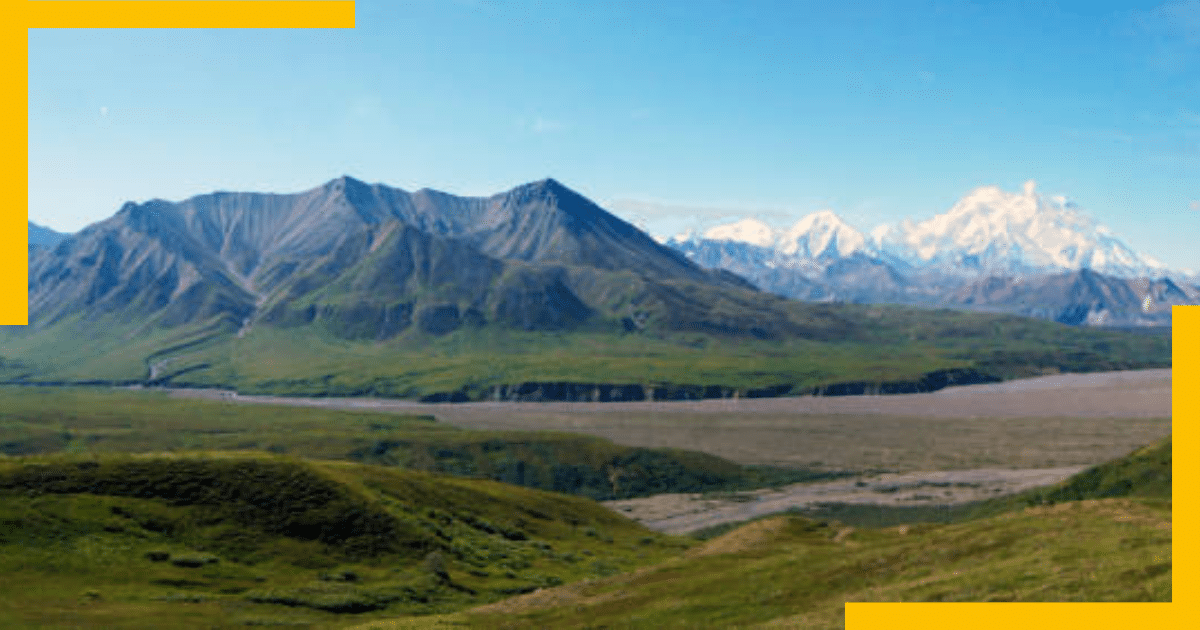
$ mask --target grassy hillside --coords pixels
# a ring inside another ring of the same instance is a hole
[[[259,453],[187,454],[168,456],[63,456],[0,460],[0,572],[0,626],[8,628],[81,626],[137,628],[166,627],[232,628],[253,625],[336,627],[371,616],[445,612],[583,578],[602,577],[677,555],[689,543],[653,533],[589,501],[480,480],[465,480],[349,463],[316,463]]]
[[[643,496],[657,493],[747,489],[837,476],[794,469],[743,466],[712,455],[673,449],[647,449],[617,445],[605,439],[575,434],[462,430],[437,422],[431,417],[265,405],[247,405],[196,399],[171,398],[158,391],[109,391],[85,388],[45,388],[0,386],[0,453],[15,456],[54,453],[129,453],[192,450],[258,450],[317,459],[346,460],[488,479],[601,499]]]
[[[746,393],[755,389],[797,393],[837,383],[910,383],[938,370],[971,369],[986,377],[1002,379],[1064,371],[1089,371],[1170,366],[1170,337],[1085,329],[1018,317],[886,306],[800,304],[780,301],[777,307],[787,310],[791,335],[766,339],[724,335],[714,331],[656,332],[654,328],[623,333],[587,328],[555,332],[528,332],[495,326],[462,328],[440,337],[415,330],[381,341],[351,341],[319,326],[283,328],[260,324],[238,333],[219,322],[166,332],[117,321],[105,322],[105,336],[81,332],[93,323],[65,322],[43,330],[0,329],[0,380],[28,382],[68,381],[157,382],[186,386],[221,386],[249,393],[312,395],[370,395],[411,398],[453,393],[463,398],[487,398],[498,386],[547,382],[633,384],[653,388],[713,386]],[[669,317],[667,312],[646,317]]]
[[[880,530],[854,530],[798,517],[782,517],[758,523],[714,540],[679,559],[626,575],[558,588],[446,617],[363,624],[360,629],[464,627],[501,629],[613,627],[632,628],[843,628],[846,601],[1169,601],[1171,597],[1170,512],[1159,507],[1129,500],[1105,500],[1068,503],[967,524]]]
[[[1050,506],[1065,502],[1118,497],[1133,497],[1172,501],[1172,438],[1169,438],[1136,450],[1126,456],[1088,469],[1055,486],[1034,489],[1011,496],[982,503],[968,508],[961,518],[977,518],[1028,506]]]
[[[627,574],[567,585],[450,615],[371,622],[358,629],[471,627],[476,628],[573,628],[596,627],[649,628],[842,628],[845,601],[1171,601],[1171,506],[1169,489],[1170,441],[1080,474],[1062,484],[988,506],[1007,510],[984,517],[980,511],[958,523],[905,525],[861,530],[839,522],[795,516],[778,516],[743,525],[687,551],[681,557]]]
[[[83,443],[157,438],[161,447],[180,437],[247,440],[272,432],[285,443],[328,445],[385,420],[420,427],[454,436],[427,419],[289,408],[224,406],[213,402],[165,399],[159,394],[54,389],[39,411],[35,390],[7,391],[3,427],[34,426],[52,416],[71,432],[75,452],[0,457],[0,572],[0,627],[231,627],[512,628],[571,627],[841,627],[845,601],[1168,601],[1171,593],[1170,441],[1150,446],[1052,487],[985,504],[957,523],[857,529],[836,520],[786,515],[749,524],[702,543],[656,534],[588,500],[478,479],[457,478],[343,461],[319,461],[248,451],[118,454],[80,451]],[[262,415],[238,435],[250,412]]]

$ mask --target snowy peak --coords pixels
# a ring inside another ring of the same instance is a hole
[[[866,240],[860,232],[849,225],[830,210],[822,210],[803,217],[783,234],[777,246],[779,252],[785,255],[812,258],[846,257],[856,252],[864,250],[866,246]]]
[[[865,236],[828,209],[808,214],[789,228],[775,228],[754,217],[711,228],[700,235],[682,234],[667,243],[703,266],[727,268],[736,261],[738,273],[748,273],[751,266],[798,271],[806,275],[823,274],[838,261],[864,256],[906,273],[933,273],[951,277],[1008,276],[1090,270],[1117,277],[1192,277],[1184,272],[1174,272],[1154,258],[1133,250],[1110,230],[1066,197],[1040,193],[1036,182],[1030,179],[1015,193],[990,184],[969,191],[944,212],[921,221],[908,220],[877,226]]]
[[[1044,318],[1074,325],[1153,326],[1169,325],[1171,305],[1200,303],[1200,277],[1185,270],[1171,270],[1152,257],[1133,251],[1106,227],[1066,197],[1041,194],[1032,179],[1014,193],[993,185],[971,189],[942,213],[921,221],[905,220],[875,227],[865,236],[827,209],[809,214],[787,229],[774,228],[754,218],[710,229],[701,236],[689,231],[666,242],[700,266],[723,269],[743,276],[767,292],[802,300],[905,304],[985,310]]]
[[[1136,253],[1114,236],[1111,231],[1064,197],[1045,197],[1036,192],[1036,182],[1029,180],[1020,193],[1008,193],[993,185],[973,189],[946,212],[919,223],[905,222],[891,228],[877,228],[871,235],[879,247],[891,255],[915,264],[934,264],[960,271],[983,271],[995,273],[1018,273],[1034,271],[1090,269],[1123,276],[1140,275],[1162,271],[1162,264],[1151,258]]]
[[[730,224],[717,226],[705,231],[703,237],[707,240],[740,242],[767,248],[773,247],[776,239],[776,231],[770,226],[760,220],[752,218],[747,218]]]
[[[866,248],[866,240],[860,232],[846,223],[831,210],[822,210],[805,216],[788,229],[775,228],[758,219],[748,218],[732,223],[713,227],[703,233],[703,240],[745,244],[771,250],[784,257],[815,259],[825,257],[844,257]],[[686,235],[681,235],[675,240],[682,241]]]

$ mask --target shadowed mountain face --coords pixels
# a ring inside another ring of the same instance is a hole
[[[225,268],[221,260],[191,233],[167,203],[153,202],[144,206],[127,205],[113,218],[90,227],[48,249],[30,249],[29,286],[31,322],[49,325],[70,316],[93,317],[112,315],[123,321],[154,315],[166,326],[219,316],[239,320],[253,309],[254,299]]]
[[[34,223],[31,220],[28,224],[28,243],[30,247],[40,246],[51,247],[67,238],[70,234],[61,233],[51,229]]]
[[[462,327],[495,324],[526,330],[562,330],[592,322],[621,327],[641,316],[672,329],[719,330],[733,335],[772,336],[788,318],[773,310],[773,299],[758,293],[747,281],[727,272],[707,271],[550,178],[486,198],[459,197],[431,190],[410,192],[342,177],[299,194],[212,193],[177,203],[155,200],[141,204],[127,203],[117,214],[49,248],[30,249],[30,320],[37,328],[75,317],[86,320],[105,316],[169,326],[220,319],[236,329],[258,324],[288,327],[320,324],[339,337],[384,339],[413,328],[438,336]],[[747,313],[706,323],[707,303],[680,309],[675,294],[731,295]]]
[[[1069,325],[1170,326],[1171,305],[1193,304],[1200,300],[1200,291],[1193,287],[1181,286],[1169,279],[1117,278],[1085,269],[1079,271],[1022,278],[987,278],[961,286],[946,298],[947,302],[968,307],[1009,312],[1052,320]]]

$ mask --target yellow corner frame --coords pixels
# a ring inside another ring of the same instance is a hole
[[[3,137],[10,166],[2,171],[11,204],[0,212],[0,325],[27,325],[28,90],[28,28],[354,28],[354,1],[286,0],[103,0],[81,1],[39,0],[4,0],[6,19],[2,38],[4,53],[0,60],[1,80],[12,88],[3,106],[12,110],[6,118],[14,123]],[[847,630],[919,628],[925,630],[1068,628],[1110,629],[1185,627],[1197,600],[1197,585],[1190,570],[1195,566],[1195,519],[1191,509],[1197,502],[1187,499],[1173,509],[1173,522],[1183,534],[1173,545],[1173,603],[849,603],[846,608]],[[1195,417],[1200,398],[1200,307],[1173,307],[1173,386],[1173,419],[1178,420]],[[1180,466],[1176,458],[1173,471],[1174,495],[1189,495],[1197,486],[1197,466]],[[1194,428],[1186,420],[1173,428],[1173,444],[1187,450],[1195,443]]]

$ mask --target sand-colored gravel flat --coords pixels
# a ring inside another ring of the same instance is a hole
[[[894,472],[729,495],[668,494],[606,503],[609,507],[661,532],[681,533],[818,503],[859,503],[912,506],[969,502],[1057,482],[1087,467],[1125,454],[1171,433],[1171,369],[1082,374],[1062,374],[1000,383],[947,388],[933,393],[883,396],[768,398],[760,399],[609,403],[496,403],[432,404],[380,399],[290,398],[235,395],[224,391],[176,390],[173,395],[215,397],[246,403],[268,403],[430,414],[451,425],[475,429],[549,430],[592,434],[633,446],[682,448],[708,452],[745,464],[770,464],[836,470],[889,470]]]
[[[1059,482],[1085,469],[1079,466],[1045,469],[985,469],[917,472],[862,476],[835,481],[793,485],[778,489],[765,489],[749,492],[705,495],[701,494],[663,494],[650,497],[603,502],[609,507],[657,531],[680,534],[724,523],[742,521],[795,508],[803,508],[822,503],[845,503],[902,506],[941,505],[967,503]]]
[[[630,446],[683,448],[711,453],[740,463],[785,465],[838,470],[884,469],[898,472],[995,468],[1052,468],[1098,464],[1168,435],[1171,430],[1171,369],[1049,376],[994,384],[948,388],[932,393],[887,396],[813,397],[667,402],[593,403],[491,403],[433,404],[370,398],[294,398],[238,395],[212,390],[174,390],[176,396],[217,397],[244,403],[267,403],[432,414],[441,422],[465,428],[503,430],[546,430],[597,435]]]

